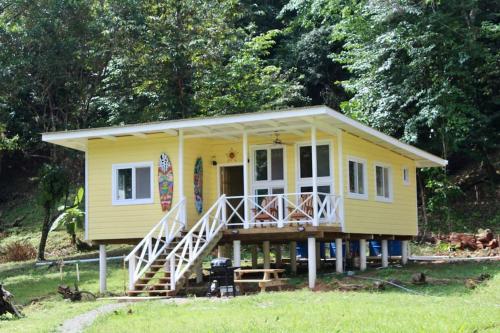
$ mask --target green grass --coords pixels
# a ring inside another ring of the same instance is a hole
[[[310,292],[306,288],[307,275],[303,274],[291,279],[289,283],[299,289],[294,291],[243,296],[227,301],[188,298],[186,304],[169,304],[158,302],[135,303],[115,313],[99,318],[88,332],[164,332],[168,326],[168,331],[213,332],[243,331],[254,332],[268,331],[349,332],[495,332],[500,328],[500,265],[496,263],[462,263],[458,264],[414,264],[404,268],[374,269],[368,271],[360,276],[397,279],[422,295],[414,295],[392,287],[380,292],[370,291],[343,292],[338,290],[339,283],[345,285],[359,284],[372,285],[370,281],[332,274],[330,268],[319,274],[319,287],[325,292]],[[6,315],[0,323],[0,332],[52,332],[65,320],[99,306],[104,302],[71,303],[63,301],[56,291],[59,284],[72,285],[76,278],[75,265],[65,265],[62,282],[58,268],[37,267],[32,263],[0,264],[0,279],[15,296],[16,303],[22,304],[26,318],[15,320]],[[123,294],[126,277],[121,260],[108,263],[108,289],[115,294]],[[98,289],[98,263],[80,264],[81,289],[96,293]],[[494,277],[473,290],[465,288],[464,279],[476,277],[483,272]],[[425,286],[415,286],[407,284],[413,272],[424,272],[433,282]]]
[[[6,288],[15,295],[16,304],[21,305],[22,311],[27,317],[20,319],[10,319],[10,315],[4,316],[4,320],[0,321],[0,332],[51,332],[65,320],[104,304],[102,301],[92,302],[73,303],[63,300],[57,292],[58,285],[63,284],[72,286],[76,279],[75,264],[63,266],[63,280],[57,267],[49,268],[45,266],[36,266],[32,263],[13,264],[13,263],[0,265],[0,280],[5,284]],[[83,263],[79,265],[81,281],[79,285],[81,290],[86,290],[98,294],[98,263]],[[122,261],[109,261],[108,266],[108,290],[112,293],[123,294],[125,278]]]
[[[233,332],[237,331],[250,332],[497,332],[500,328],[500,279],[499,268],[493,265],[484,265],[480,264],[476,267],[469,265],[445,265],[429,268],[429,274],[436,271],[435,278],[472,276],[483,271],[496,274],[493,279],[472,291],[463,288],[463,280],[453,288],[444,288],[412,287],[424,295],[413,295],[397,289],[393,289],[381,292],[340,292],[336,291],[322,292],[312,292],[305,289],[293,292],[269,293],[238,297],[228,301],[196,300],[192,299],[184,304],[168,304],[157,302],[134,304],[113,314],[99,318],[87,332],[164,332],[168,328],[168,332]],[[373,275],[406,277],[406,270],[387,270]]]

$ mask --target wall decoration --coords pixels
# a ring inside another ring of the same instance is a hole
[[[231,147],[227,154],[226,155],[228,162],[235,162],[238,154],[238,152]]]
[[[198,157],[195,162],[194,171],[194,189],[195,205],[196,211],[200,214],[202,213],[203,209],[203,167],[202,158]]]
[[[172,164],[167,154],[162,153],[160,157],[158,171],[159,192],[162,211],[166,211],[170,210],[172,204],[174,187],[174,178]]]

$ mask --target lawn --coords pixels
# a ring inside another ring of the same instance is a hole
[[[289,281],[297,290],[278,293],[274,292],[240,297],[228,300],[211,300],[189,297],[182,302],[173,304],[157,301],[134,303],[123,309],[97,319],[87,332],[163,332],[167,331],[214,332],[243,331],[252,332],[272,331],[351,332],[497,332],[500,328],[500,264],[496,263],[475,263],[410,265],[404,268],[372,269],[359,276],[398,280],[419,294],[412,294],[390,286],[384,291],[363,291],[343,292],[338,290],[339,285],[371,285],[371,281],[343,276],[339,277],[328,269],[319,275],[319,292],[311,292],[305,288],[307,275],[300,275]],[[17,302],[22,304],[26,319],[0,321],[0,332],[52,332],[65,320],[103,304],[105,302],[73,303],[62,301],[56,291],[58,283],[72,284],[76,277],[74,265],[64,266],[62,283],[58,268],[36,267],[31,263],[0,265],[0,279],[16,297]],[[122,294],[126,276],[120,261],[109,263],[108,286],[111,293]],[[94,263],[80,265],[81,277],[80,288],[94,292],[98,290],[98,265]],[[478,276],[484,272],[493,277],[473,290],[465,288],[464,279]],[[414,286],[408,283],[413,272],[425,272],[431,281],[428,285]]]

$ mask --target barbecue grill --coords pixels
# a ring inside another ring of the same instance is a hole
[[[209,285],[208,296],[225,296],[231,294],[236,297],[236,292],[234,282],[234,271],[237,267],[232,267],[232,263],[230,259],[221,257],[211,260],[211,265],[209,279]]]

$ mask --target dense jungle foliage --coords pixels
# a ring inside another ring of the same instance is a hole
[[[500,222],[499,198],[500,72],[500,2],[489,0],[297,0],[284,1],[188,0],[147,0],[0,0],[0,203],[11,200],[16,190],[24,191],[24,187],[13,188],[14,179],[36,179],[44,163],[62,166],[70,172],[74,186],[81,184],[83,155],[42,143],[40,133],[120,124],[250,112],[294,106],[325,104],[399,139],[450,160],[446,170],[421,170],[418,176],[421,231],[473,230],[479,227],[499,228]]]

